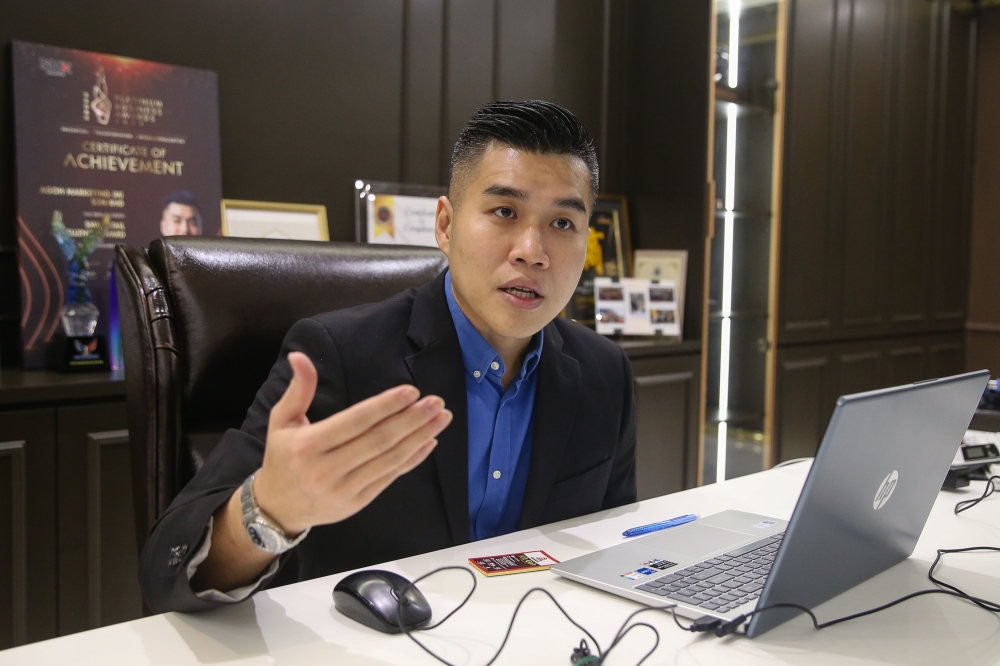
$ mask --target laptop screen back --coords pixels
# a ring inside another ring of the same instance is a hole
[[[847,396],[840,398],[790,521],[786,534],[758,603],[758,608],[781,602],[799,604],[810,609],[898,563],[911,555],[956,452],[990,376],[986,370],[942,379]],[[799,614],[793,609],[776,609],[752,616],[747,632],[753,638]]]

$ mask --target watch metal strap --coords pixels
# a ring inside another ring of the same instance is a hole
[[[255,546],[271,554],[280,554],[296,546],[306,537],[310,530],[308,528],[293,540],[289,539],[282,530],[272,523],[262,512],[256,502],[253,492],[253,482],[258,472],[254,472],[243,484],[240,494],[243,524],[249,538]]]

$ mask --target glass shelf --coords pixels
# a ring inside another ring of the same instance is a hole
[[[766,375],[773,350],[768,338],[771,313],[770,286],[774,224],[774,159],[775,128],[780,119],[776,113],[779,18],[783,18],[784,0],[759,0],[736,2],[721,0],[716,2],[717,34],[713,175],[716,185],[715,235],[709,242],[708,326],[706,332],[705,427],[703,481],[708,482],[732,478],[762,470],[766,461]]]

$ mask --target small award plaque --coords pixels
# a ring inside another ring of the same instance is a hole
[[[88,285],[90,269],[88,258],[103,238],[110,223],[110,216],[106,215],[99,224],[85,231],[78,243],[64,225],[60,211],[53,211],[52,232],[68,263],[68,278],[65,304],[61,313],[61,324],[50,345],[50,365],[55,369],[66,372],[106,370],[110,368],[107,346],[104,336],[94,335],[100,312],[92,301]]]

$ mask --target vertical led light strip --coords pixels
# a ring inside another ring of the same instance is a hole
[[[727,106],[727,121],[725,211],[723,262],[722,306],[719,395],[719,416],[716,464],[716,482],[720,483],[726,480],[726,470],[728,423],[728,411],[731,335],[733,254],[736,160],[736,146],[738,106],[730,102]],[[730,88],[737,88],[738,77],[740,0],[729,0],[730,23],[729,70],[728,84]]]
[[[725,220],[723,242],[723,276],[722,289],[719,402],[719,420],[717,443],[716,470],[716,483],[725,481],[726,470],[728,403],[730,365],[733,259],[735,153],[738,105],[730,103],[727,107],[727,153],[725,203]]]
[[[729,0],[730,25],[729,34],[730,38],[729,47],[728,87],[732,88],[737,88],[738,72],[738,61],[740,20],[741,4],[740,0]]]

